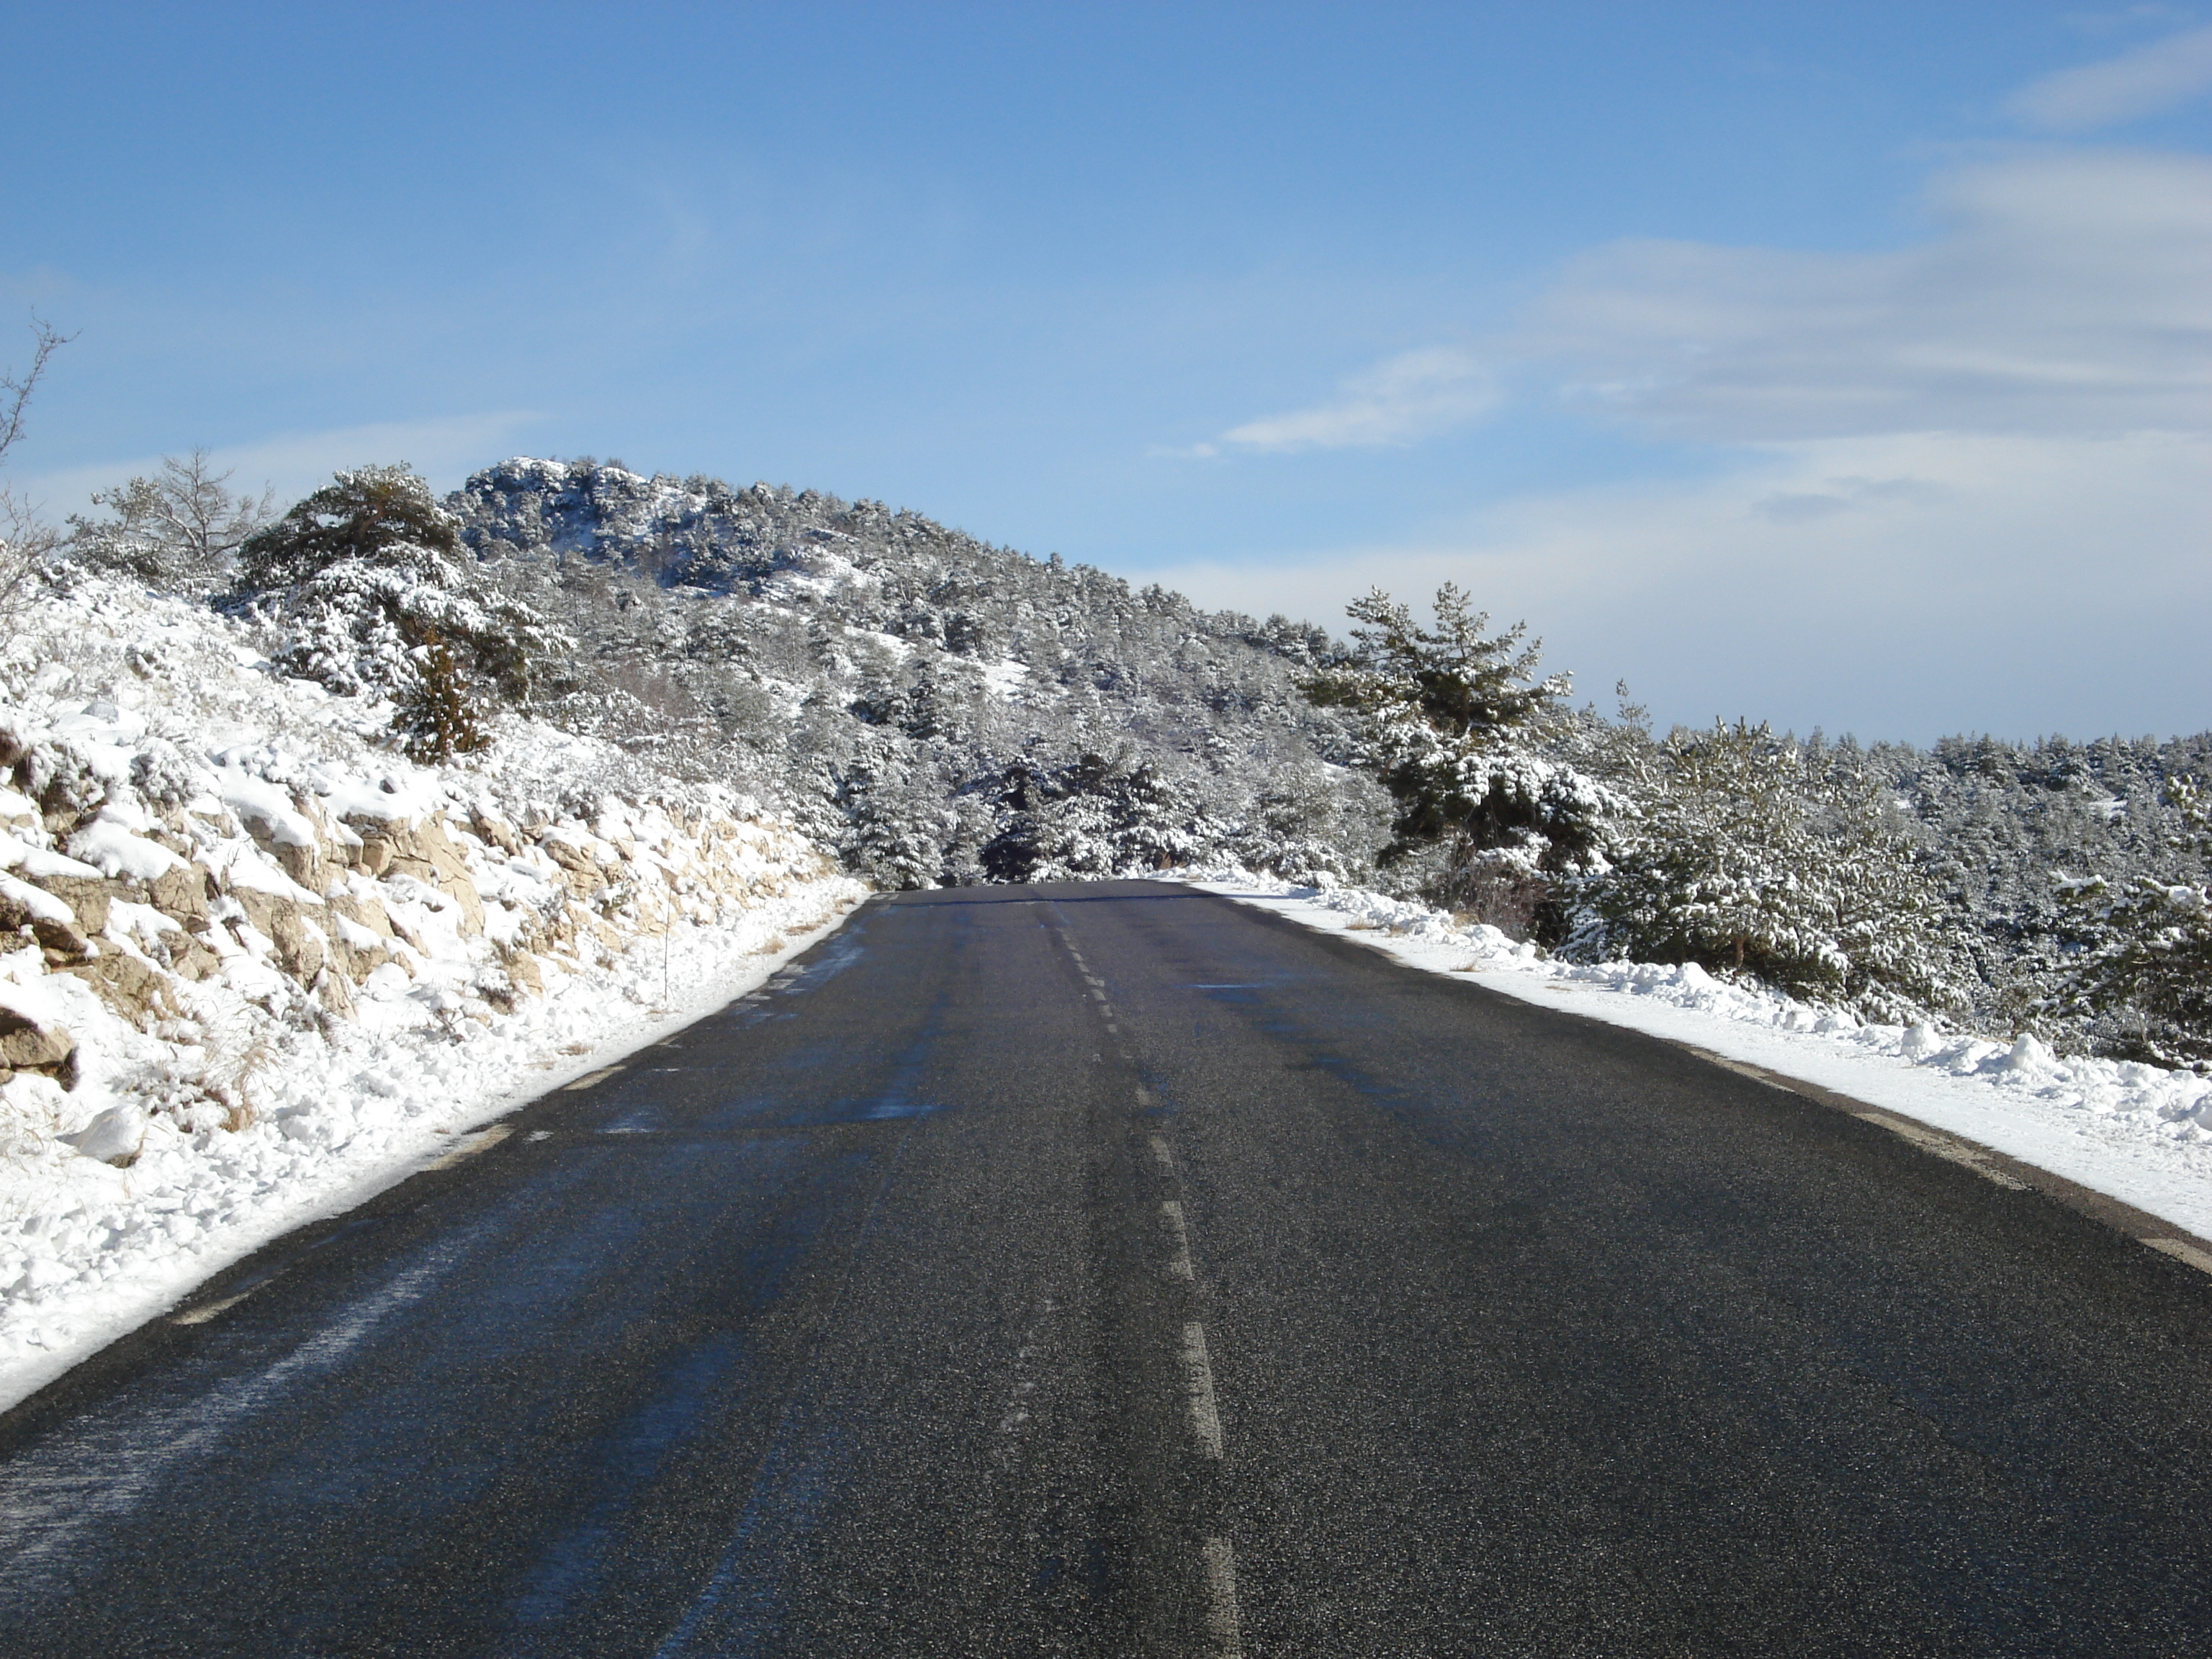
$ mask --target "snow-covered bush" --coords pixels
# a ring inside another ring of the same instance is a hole
[[[1896,1020],[1966,1004],[1962,960],[1945,935],[1948,917],[1939,892],[1920,866],[1911,828],[1880,787],[1849,771],[1809,766],[1805,747],[1741,721],[1698,732],[1678,732],[1654,749],[1638,781],[1639,813],[1622,831],[1608,869],[1584,878],[1578,894],[1592,927],[1571,944],[1574,954],[1668,963],[1694,963],[1722,976],[1751,977],[1800,999],[1849,1006],[1872,1018]]]
[[[2170,1066],[2212,1066],[2212,886],[2203,872],[2212,861],[2212,802],[2197,779],[2179,776],[2169,781],[2166,792],[2185,829],[2175,851],[2197,867],[2190,879],[2172,880],[2141,876],[2118,885],[2100,877],[2064,879],[2061,884],[2085,912],[2093,944],[2069,975],[2068,1000],[2104,1023],[2109,1034],[2101,1047],[2120,1056]]]
[[[278,631],[276,659],[343,696],[369,691],[390,696],[398,707],[394,725],[418,756],[439,760],[483,745],[491,707],[527,696],[536,667],[557,643],[536,611],[498,592],[460,544],[458,522],[438,504],[420,477],[404,466],[378,466],[343,472],[242,545],[234,596],[247,611]]]

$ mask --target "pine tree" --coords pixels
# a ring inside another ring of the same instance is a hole
[[[1584,880],[1580,896],[1601,929],[1577,941],[1576,952],[1700,965],[1723,977],[1751,978],[1801,998],[1850,1006],[1875,1018],[1902,1019],[1963,1004],[1962,962],[1944,933],[1948,915],[1938,890],[1917,865],[1912,837],[1877,784],[1846,768],[1821,769],[1820,753],[1741,721],[1698,732],[1676,732],[1653,750],[1638,787],[1639,810],[1605,871]]]
[[[486,710],[501,700],[519,703],[530,694],[537,665],[568,641],[551,633],[534,610],[501,594],[460,544],[458,523],[440,507],[420,477],[402,465],[343,471],[241,547],[232,601],[272,627],[279,635],[274,659],[343,695],[380,694],[401,704],[396,726],[410,744],[428,744],[442,754],[479,742]]]
[[[483,749],[489,740],[481,718],[481,704],[450,646],[434,630],[426,630],[423,641],[410,653],[415,672],[399,692],[392,726],[407,752],[418,762],[442,763],[458,753]]]
[[[1301,686],[1313,703],[1355,710],[1364,720],[1364,757],[1398,808],[1381,860],[1387,866],[1419,860],[1431,898],[1473,908],[1482,921],[1504,914],[1527,920],[1558,878],[1601,866],[1604,821],[1623,805],[1604,785],[1541,752],[1542,729],[1557,716],[1571,689],[1570,676],[1535,677],[1540,646],[1523,643],[1525,623],[1489,637],[1487,613],[1474,613],[1457,586],[1446,583],[1437,594],[1435,629],[1419,628],[1407,608],[1378,590],[1348,607],[1358,649],[1349,661],[1311,675]]]
[[[2166,794],[2184,825],[2173,851],[2195,868],[2181,881],[2140,876],[2118,886],[2100,877],[2063,882],[2075,906],[2090,915],[2093,945],[2071,974],[2066,998],[2077,1009],[2106,1021],[2114,1031],[2101,1046],[2122,1056],[2166,1066],[2204,1068],[2212,1064],[2212,884],[2205,872],[2212,864],[2212,801],[2197,779],[2180,775],[2167,781]]]

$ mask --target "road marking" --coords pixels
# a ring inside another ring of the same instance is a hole
[[[430,1170],[447,1169],[498,1145],[513,1133],[513,1125],[502,1123],[491,1126],[468,1139],[426,1166]]]
[[[1182,1206],[1179,1201],[1169,1200],[1162,1203],[1162,1214],[1175,1240],[1175,1252],[1168,1270],[1170,1276],[1194,1283],[1194,1271],[1189,1250],[1187,1228]]]
[[[617,1065],[591,1073],[563,1086],[566,1091],[572,1091],[586,1090],[603,1082],[624,1069],[623,1066]]]
[[[1724,1069],[1781,1091],[1796,1094],[1796,1091],[1765,1073],[1759,1068],[1705,1049],[1692,1048],[1691,1051],[1711,1063]],[[1570,988],[1549,985],[1551,989],[1565,989]]]
[[[1103,988],[1094,988],[1090,992],[1096,1000],[1102,1004],[1105,1003],[1107,1000],[1106,994]]]
[[[526,1139],[531,1142],[539,1142],[551,1138],[551,1132],[540,1130],[532,1132]]]
[[[1922,1150],[1958,1164],[2008,1190],[2028,1191],[2029,1185],[1986,1162],[1984,1154],[1922,1124],[1881,1112],[1861,1111],[1851,1114],[1862,1120],[1885,1128]]]
[[[192,1326],[208,1322],[245,1300],[274,1280],[279,1274],[273,1273],[234,1293],[214,1302],[172,1316],[171,1323],[182,1326]]]
[[[2141,1242],[2151,1248],[2167,1255],[2209,1274],[2212,1274],[2212,1255],[2179,1239],[2166,1237],[2143,1237]]]
[[[1164,1175],[1172,1176],[1174,1171],[1173,1156],[1165,1139],[1158,1135],[1150,1136],[1150,1144],[1158,1167]],[[1143,1091],[1139,1090],[1139,1102],[1144,1098]]]
[[[1194,1321],[1184,1325],[1182,1355],[1193,1428],[1204,1456],[1218,1461],[1224,1455],[1223,1432],[1216,1404],[1212,1372],[1202,1325]]]
[[[1207,1598],[1206,1621],[1217,1659],[1242,1659],[1241,1620],[1237,1593],[1233,1549],[1228,1539],[1219,1536],[1209,1536],[1202,1547]]]
[[[1088,983],[1103,992],[1106,983],[1103,980],[1092,975],[1086,971],[1082,975]]]
[[[1148,1106],[1153,1103],[1153,1097],[1143,1085],[1135,1085],[1134,1095],[1136,1102],[1139,1106]]]

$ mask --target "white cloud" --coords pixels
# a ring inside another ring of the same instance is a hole
[[[1320,406],[1246,422],[1223,434],[1219,443],[1263,453],[1407,443],[1486,413],[1496,404],[1498,397],[1489,373],[1474,356],[1456,348],[1438,345],[1399,355],[1343,383],[1340,399]],[[1201,445],[1189,453],[1217,453],[1217,445]]]
[[[280,505],[298,499],[325,482],[337,468],[406,460],[442,490],[458,484],[466,473],[503,457],[514,434],[538,417],[523,412],[493,412],[277,435],[211,452],[216,470],[233,471],[232,488],[258,493],[264,483],[274,486]],[[149,456],[52,471],[24,477],[21,487],[52,518],[88,511],[90,494],[158,471],[161,457]]]
[[[1574,261],[1503,351],[1554,364],[1572,401],[1674,435],[1741,442],[1939,429],[2039,434],[2206,429],[2212,418],[2212,160],[2193,155],[2102,151],[2031,154],[1949,171],[1929,192],[1939,233],[1921,246],[1885,253],[1808,253],[1648,240],[1618,243]]]
[[[2030,83],[2008,100],[2008,110],[2022,121],[2045,131],[2072,133],[2091,131],[2166,111],[2212,88],[2212,27],[2192,29],[2106,60],[2053,74]]]
[[[1749,715],[1796,726],[1925,741],[1948,731],[2170,733],[2212,728],[2212,683],[2204,677],[2201,619],[2212,607],[2212,532],[2203,509],[2212,472],[2212,438],[2154,433],[2100,440],[2016,434],[1905,434],[1768,445],[1717,478],[1511,499],[1425,539],[1238,567],[1206,563],[1147,574],[1206,603],[1261,614],[1280,611],[1341,629],[1345,602],[1375,584],[1416,599],[1451,579],[1502,623],[1524,617],[1547,640],[1547,666],[1577,670],[1581,693],[1601,700],[1622,675],[1663,720]]]

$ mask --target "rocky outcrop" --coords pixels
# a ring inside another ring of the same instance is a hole
[[[449,928],[483,963],[473,988],[486,1006],[508,1010],[544,992],[546,961],[571,965],[665,931],[680,917],[702,921],[830,871],[818,854],[794,854],[790,837],[719,812],[677,817],[608,801],[593,821],[571,818],[518,825],[481,805],[458,820],[441,811],[381,811],[356,799],[349,813],[253,781],[228,818],[174,811],[157,823],[77,822],[70,846],[101,866],[19,847],[15,873],[0,873],[0,930],[29,933],[52,971],[70,973],[143,1030],[179,1015],[178,987],[218,976],[240,958],[274,970],[309,991],[330,1014],[353,1016],[356,990],[387,967],[416,977],[431,949],[427,933]],[[7,1065],[59,1070],[64,1061],[19,1032],[25,1059]]]

